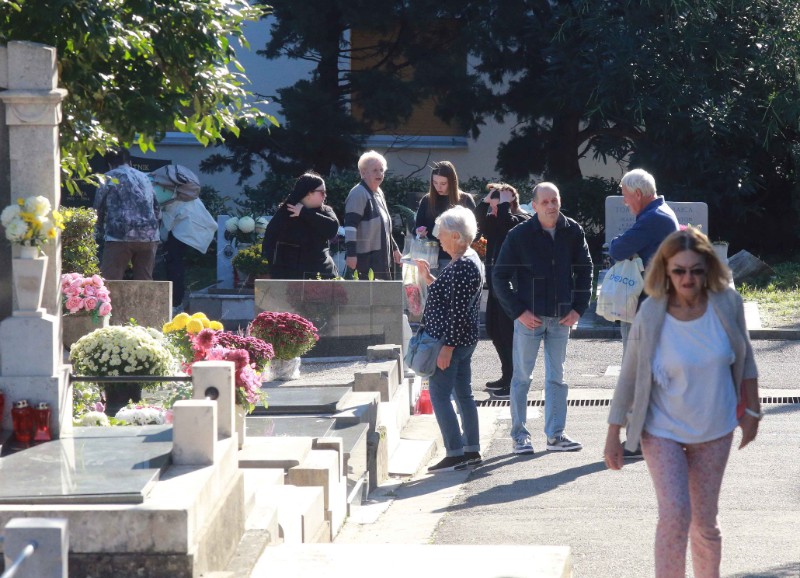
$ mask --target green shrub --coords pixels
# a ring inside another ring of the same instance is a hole
[[[75,272],[87,276],[99,273],[98,246],[94,234],[94,229],[97,218],[95,210],[91,208],[62,207],[60,211],[64,218],[65,227],[62,233],[62,272],[67,273]]]
[[[252,276],[265,275],[269,272],[268,267],[268,261],[262,257],[260,244],[256,244],[249,247],[239,250],[232,260],[233,267],[242,272]]]

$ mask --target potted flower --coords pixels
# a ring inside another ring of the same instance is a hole
[[[154,329],[135,326],[113,326],[95,330],[91,333],[80,338],[72,347],[69,357],[76,375],[89,376],[162,376],[171,375],[175,368],[175,361],[161,333]],[[105,413],[113,416],[131,400],[136,401],[141,400],[142,382],[130,382],[128,383],[101,384],[105,399]],[[158,384],[146,384],[153,388]]]
[[[240,249],[233,258],[232,263],[233,266],[243,280],[245,286],[252,287],[254,279],[266,276],[269,272],[269,264],[266,258],[262,258],[261,245],[252,245],[252,246]]]
[[[296,314],[285,312],[261,312],[248,327],[248,333],[263,340],[272,345],[275,357],[271,365],[273,378],[281,380],[296,379],[299,375],[300,356],[311,350],[319,339],[317,328],[310,321]]]
[[[271,344],[257,337],[241,335],[236,333],[224,331],[221,331],[216,334],[216,344],[227,349],[241,349],[248,352],[250,361],[255,367],[256,371],[262,373],[267,370],[274,355],[273,348]]]
[[[20,198],[4,209],[0,215],[0,220],[5,230],[6,239],[19,247],[19,258],[12,259],[12,279],[18,311],[37,311],[40,307],[44,286],[45,271],[47,266],[47,257],[40,254],[39,248],[43,243],[56,239],[59,230],[64,229],[63,220],[59,212],[53,209],[48,199],[42,196],[31,196],[24,199]]]
[[[162,327],[162,331],[175,357],[179,359],[182,369],[186,370],[192,362],[197,360],[191,337],[198,334],[204,329],[211,329],[218,331],[223,329],[223,325],[218,321],[209,320],[205,313],[199,312],[190,315],[184,312],[176,315]]]
[[[78,273],[66,273],[61,276],[60,290],[62,303],[63,327],[63,342],[65,346],[69,347],[76,342],[79,338],[95,329],[108,326],[112,308],[109,290],[104,283],[104,279],[98,275],[94,275],[86,277]]]

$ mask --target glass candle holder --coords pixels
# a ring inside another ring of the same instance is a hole
[[[51,410],[46,402],[40,402],[34,411],[34,422],[35,426],[34,441],[49,441],[52,439],[50,429]]]
[[[34,418],[32,409],[29,405],[27,400],[18,400],[14,405],[11,411],[12,418],[13,430],[16,440],[21,443],[28,443],[31,441],[34,429]]]

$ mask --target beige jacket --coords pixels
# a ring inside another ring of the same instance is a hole
[[[635,450],[639,443],[650,401],[650,394],[653,386],[652,361],[666,314],[667,299],[648,298],[642,304],[633,322],[608,418],[608,424],[628,425],[625,448]],[[709,304],[713,306],[727,334],[735,354],[735,360],[731,367],[733,380],[737,387],[736,395],[739,400],[742,380],[755,379],[758,375],[751,344],[745,322],[742,297],[732,288],[717,293],[709,292]]]

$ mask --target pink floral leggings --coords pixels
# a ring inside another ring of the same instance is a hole
[[[695,578],[718,578],[720,574],[721,548],[721,534],[717,519],[719,493],[733,438],[732,432],[718,439],[698,444],[683,444],[642,432],[642,449],[656,492],[659,516],[655,541],[655,578],[685,578],[687,539],[691,536],[692,559]]]

